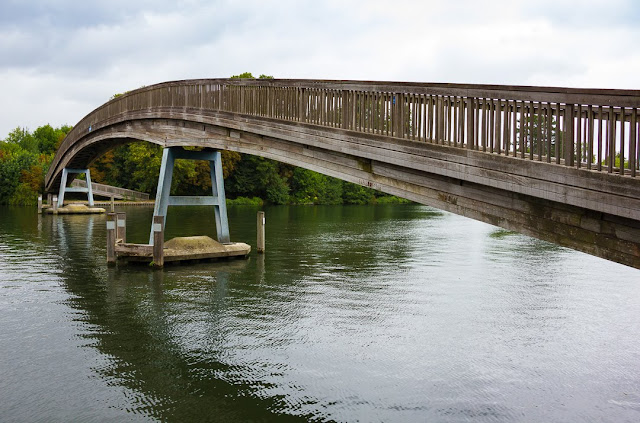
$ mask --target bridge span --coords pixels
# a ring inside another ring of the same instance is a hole
[[[515,86],[308,80],[205,79],[169,82],[141,88],[109,101],[83,118],[62,142],[46,177],[47,192],[58,190],[63,168],[85,168],[107,151],[124,143],[140,140],[168,147],[187,146],[229,150],[266,157],[312,170],[575,249],[640,269],[640,158],[638,118],[640,103],[640,91]],[[468,252],[460,251],[461,261]]]

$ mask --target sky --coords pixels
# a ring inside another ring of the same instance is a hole
[[[73,125],[116,93],[171,80],[227,77],[247,71],[282,78],[440,82],[640,89],[640,0],[572,0],[440,0],[366,0],[259,1],[199,0],[0,0],[0,140],[18,126],[33,130],[42,125]]]

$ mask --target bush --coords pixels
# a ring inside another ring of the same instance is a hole
[[[9,200],[9,204],[13,206],[32,206],[37,204],[38,193],[33,190],[28,183],[20,183],[17,187],[12,195]]]
[[[238,197],[235,199],[226,199],[227,206],[228,205],[243,205],[258,206],[262,206],[264,203],[262,199],[258,197],[254,197],[250,198],[240,196],[242,197]]]

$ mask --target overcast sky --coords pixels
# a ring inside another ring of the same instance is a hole
[[[529,0],[461,0],[419,1],[397,0],[337,1],[171,0],[0,0],[0,89],[1,93],[0,140],[16,126],[34,128],[47,123],[72,125],[116,93],[168,80],[225,77],[247,71],[282,78],[352,79],[430,82],[451,82],[640,89],[640,0]]]

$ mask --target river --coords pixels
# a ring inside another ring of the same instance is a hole
[[[491,422],[640,422],[640,271],[421,205],[403,206],[330,206],[266,207],[267,252],[263,257],[253,252],[247,260],[169,266],[159,272],[144,266],[106,267],[105,216],[39,216],[33,209],[0,207],[0,422],[202,421]],[[194,207],[169,209],[166,237],[215,234],[212,210]],[[231,239],[255,245],[257,208],[230,207],[229,215]],[[128,241],[146,242],[152,213],[151,208],[126,208]]]

